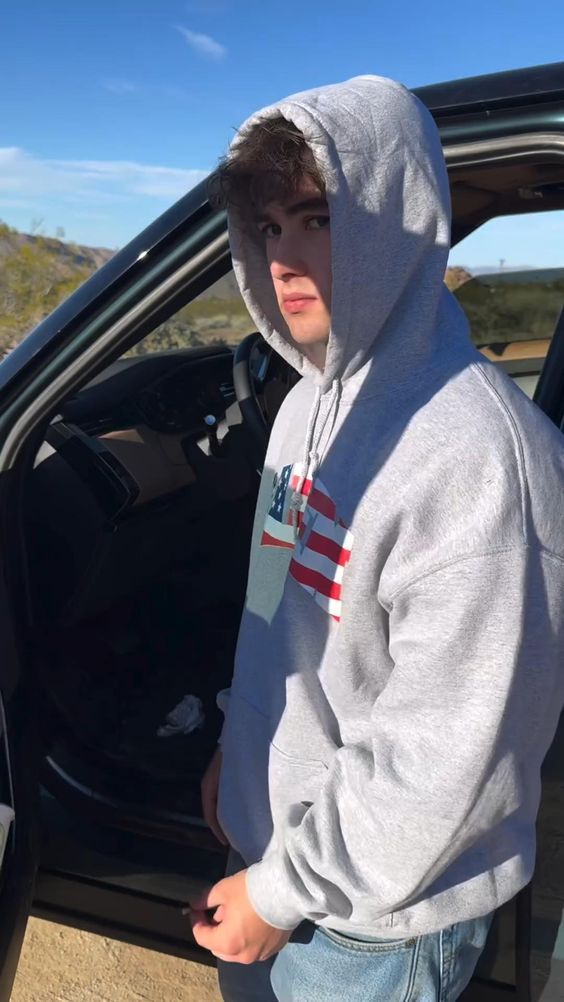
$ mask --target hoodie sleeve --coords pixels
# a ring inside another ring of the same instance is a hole
[[[434,893],[433,885],[448,867],[474,846],[493,834],[503,843],[524,807],[527,819],[536,814],[540,787],[537,772],[555,731],[562,700],[561,670],[564,628],[562,559],[524,546],[460,559],[418,578],[395,595],[389,609],[389,650],[396,666],[373,708],[369,738],[337,749],[318,794],[299,825],[246,872],[250,902],[261,917],[276,928],[291,929],[304,919],[338,925],[341,919],[363,927]]]

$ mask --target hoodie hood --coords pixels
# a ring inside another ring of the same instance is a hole
[[[450,243],[450,197],[448,179],[438,131],[428,110],[406,87],[380,76],[359,76],[350,81],[296,94],[251,116],[241,127],[231,149],[235,149],[254,124],[281,115],[302,131],[324,179],[331,220],[332,276],[331,329],[324,372],[320,372],[293,341],[278,306],[266,259],[263,236],[248,230],[236,206],[229,210],[229,230],[234,269],[245,303],[259,330],[272,347],[301,374],[313,380],[321,394],[350,379],[374,356],[379,342],[395,343],[415,363],[424,361],[445,312],[467,331],[465,318],[443,283]]]

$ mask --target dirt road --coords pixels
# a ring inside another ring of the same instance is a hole
[[[220,1002],[215,969],[195,964],[149,950],[122,944],[113,940],[32,918],[29,923],[11,1002]]]

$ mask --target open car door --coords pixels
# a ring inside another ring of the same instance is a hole
[[[12,614],[12,582],[8,567],[9,554],[5,552],[4,541],[11,536],[6,530],[6,495],[6,480],[11,474],[0,473],[0,523],[4,523],[0,553],[0,857],[0,1002],[8,1002],[10,996],[31,903],[37,856],[36,836],[38,744],[35,708],[35,685],[22,669],[21,647],[16,636]]]

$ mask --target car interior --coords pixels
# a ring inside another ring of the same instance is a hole
[[[564,203],[564,166],[561,159],[552,162],[549,157],[541,158],[536,153],[536,158],[511,158],[505,163],[486,163],[452,167],[449,173],[453,216],[453,246],[490,218],[507,215],[518,215],[525,212],[542,212],[561,209]]]
[[[245,411],[245,397],[233,376],[241,359],[229,343],[122,355],[59,407],[29,472],[24,500],[28,570],[33,626],[29,640],[45,696],[43,719],[51,765],[92,789],[101,790],[124,802],[162,807],[186,817],[201,818],[199,783],[218,737],[222,718],[215,702],[216,693],[230,683],[238,624],[244,600],[253,512],[267,432],[282,399],[297,378],[257,335],[246,347],[243,367],[252,392],[251,410],[263,425],[263,442]],[[564,162],[546,154],[491,163],[465,164],[451,168],[454,244],[493,216],[564,208]],[[196,726],[187,733],[166,718],[187,695],[202,700]]]

